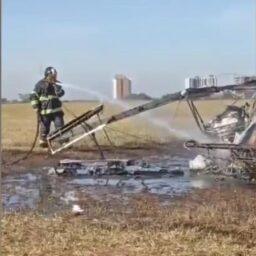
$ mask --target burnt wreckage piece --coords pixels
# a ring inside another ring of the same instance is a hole
[[[68,159],[65,159],[60,161],[58,165],[54,169],[54,174],[68,176],[107,176],[111,175],[116,176],[124,175],[129,176],[153,176],[151,177],[167,175],[168,177],[179,176],[184,176],[184,171],[182,166],[175,166],[175,168],[166,167],[162,167],[157,165],[151,164],[141,160],[123,159],[109,159],[92,161],[88,161]]]
[[[229,152],[229,156],[223,157],[216,156],[215,160],[220,162],[221,161],[226,163],[222,168],[221,173],[232,175],[236,177],[242,177],[250,179],[256,179],[256,146],[245,145],[230,143],[200,143],[193,140],[189,141],[185,142],[184,146],[187,148],[194,148],[207,150],[209,155],[213,151],[227,150]],[[210,156],[209,159],[214,160]]]
[[[227,106],[224,112],[216,116],[216,118],[215,118],[205,125],[205,133],[209,135],[209,136],[213,136],[217,137],[221,139],[221,141],[231,143],[233,142],[235,138],[235,134],[244,131],[245,129],[249,124],[249,121],[248,114],[245,110],[243,105],[242,107],[235,106],[229,105],[231,106]]]
[[[48,144],[52,154],[55,154],[67,148],[85,138],[88,137],[92,138],[100,151],[102,158],[104,158],[102,151],[96,139],[95,133],[102,130],[106,133],[105,128],[111,124],[136,115],[140,113],[154,109],[168,104],[172,102],[182,101],[186,101],[189,107],[197,125],[201,132],[214,141],[219,142],[214,145],[216,150],[218,146],[221,149],[229,150],[233,158],[233,159],[241,161],[248,166],[248,161],[254,163],[255,154],[248,153],[248,149],[238,150],[237,146],[232,147],[233,144],[236,144],[235,139],[237,134],[242,133],[252,121],[252,117],[255,113],[255,101],[253,105],[254,106],[253,113],[247,113],[246,105],[239,107],[233,105],[227,106],[224,112],[220,114],[214,119],[207,123],[205,123],[194,103],[194,100],[206,98],[216,93],[227,91],[245,92],[244,91],[256,92],[256,81],[254,80],[243,84],[235,85],[230,85],[219,87],[209,87],[193,89],[188,89],[164,96],[160,98],[124,111],[106,118],[100,118],[100,114],[103,110],[103,104],[93,109],[74,119],[62,128],[53,132],[48,138]],[[66,137],[68,141],[56,146],[56,142]],[[201,145],[195,144],[192,148],[201,148]],[[208,151],[212,149],[213,144],[207,146]],[[250,150],[254,152],[253,147],[249,146]]]

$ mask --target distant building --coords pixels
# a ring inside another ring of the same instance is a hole
[[[256,79],[256,77],[254,76],[238,76],[234,77],[234,83],[237,84],[242,84]]]
[[[212,75],[209,75],[208,79],[207,80],[207,86],[211,86],[209,87],[213,86],[217,86],[217,80],[216,76]]]
[[[194,79],[192,78],[186,78],[185,81],[185,89],[192,88],[194,87],[194,83],[193,85],[194,82]]]
[[[131,80],[126,77],[126,76],[119,74],[118,76],[117,74],[113,80],[113,98],[116,99],[122,99],[126,98],[132,94],[132,89]]]
[[[208,82],[207,78],[203,78],[202,80],[201,78],[201,87],[207,87]]]
[[[185,81],[185,87],[186,89],[191,88],[198,88],[200,87],[200,83],[201,83],[200,77],[195,77],[193,78],[186,78]]]
[[[217,80],[216,76],[212,75],[209,75],[207,78],[198,76],[196,76],[192,78],[186,78],[185,81],[185,89],[192,88],[200,88],[204,87],[217,86]]]
[[[241,84],[255,80],[256,80],[256,76],[247,76],[239,75],[235,73],[223,73],[218,75],[218,86],[232,85],[237,84]]]
[[[224,74],[214,75],[211,74],[207,76],[209,77],[202,77],[198,76],[186,78],[185,81],[185,89],[192,88],[212,87],[213,86],[221,86],[239,84],[244,84],[249,82],[256,81],[256,76],[244,76],[238,75],[234,73],[222,73]]]
[[[201,78],[198,76],[197,75],[194,79],[194,88],[200,88],[201,86]]]
[[[199,76],[194,77],[192,78],[193,77],[187,78],[185,80],[185,89],[192,88],[199,88],[201,84],[201,80]]]

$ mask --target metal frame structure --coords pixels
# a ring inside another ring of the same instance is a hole
[[[88,123],[89,119],[96,116],[98,117],[98,120],[100,120],[99,115],[99,113],[103,111],[103,105],[100,105],[90,110],[75,118],[66,124],[61,128],[56,130],[47,137],[48,146],[51,152],[51,154],[55,154],[69,147],[75,143],[79,141],[88,136],[93,140],[98,149],[100,153],[101,158],[104,158],[104,155],[95,135],[95,132],[101,130],[106,126],[103,124],[94,128]],[[73,136],[69,136],[63,139],[63,136],[67,135],[69,133],[73,134],[73,129],[80,125],[83,129],[83,131],[81,135],[80,135],[76,138],[70,141],[70,137],[72,137]],[[60,143],[55,143],[56,141]]]
[[[154,109],[168,104],[172,102],[186,100],[193,116],[200,130],[205,134],[212,136],[217,136],[206,129],[207,128],[199,112],[194,104],[194,100],[211,96],[212,94],[228,90],[231,91],[243,91],[247,90],[256,91],[256,81],[253,81],[245,84],[235,85],[229,85],[221,87],[209,87],[194,89],[189,89],[164,96],[162,98],[155,100],[149,102],[124,111],[118,114],[105,118],[101,119],[100,114],[103,110],[103,104],[97,107],[86,112],[78,117],[75,118],[61,128],[53,132],[47,139],[51,154],[55,154],[69,147],[75,143],[89,136],[94,142],[97,146],[100,152],[102,158],[104,158],[103,153],[96,138],[95,133],[101,130],[105,132],[106,137],[109,138],[104,128],[112,123],[113,123],[136,115],[140,113]],[[72,131],[79,126],[83,128],[78,137],[72,140],[69,139],[72,137]],[[66,134],[71,133],[71,135],[66,138],[69,141],[62,140],[60,147],[55,148],[54,143],[60,139]],[[90,119],[96,117],[97,120],[89,123]]]

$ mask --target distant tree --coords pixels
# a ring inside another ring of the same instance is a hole
[[[7,98],[1,98],[1,103],[7,103],[8,102]]]
[[[25,102],[29,102],[30,100],[30,94],[22,94],[20,93],[18,94],[19,96],[20,101]]]
[[[140,94],[132,94],[126,97],[125,99],[130,100],[152,100],[152,97],[149,96],[143,93],[138,93]]]

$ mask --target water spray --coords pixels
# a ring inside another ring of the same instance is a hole
[[[152,125],[160,128],[167,131],[169,133],[174,134],[180,138],[184,139],[188,139],[192,136],[185,131],[178,130],[174,128],[170,127],[170,125],[165,121],[161,119],[157,118],[152,115],[148,113],[142,113],[140,117]],[[100,93],[97,91],[90,89],[86,88],[82,88],[78,86],[68,83],[62,83],[60,82],[56,84],[66,87],[88,93],[89,94],[96,97],[100,102],[104,102],[105,101],[113,105],[117,105],[121,107],[122,107],[123,110],[131,108],[131,105],[125,102],[121,101],[116,101],[111,99],[105,95]],[[185,94],[184,90],[182,93],[183,97]]]

